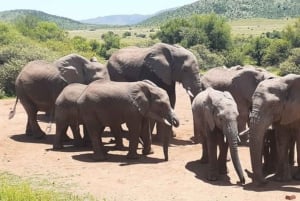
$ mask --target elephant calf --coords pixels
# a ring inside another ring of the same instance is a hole
[[[203,156],[201,160],[203,162],[209,162],[209,172],[208,179],[212,181],[217,180],[218,173],[225,174],[227,173],[226,161],[228,148],[228,143],[234,167],[239,177],[241,183],[244,184],[245,180],[239,158],[238,153],[237,141],[238,137],[238,131],[237,120],[238,114],[237,106],[233,98],[229,92],[221,92],[210,87],[198,94],[193,101],[192,106],[194,125],[194,135],[199,137],[199,134],[203,144]],[[220,152],[218,159],[217,157],[217,148],[218,144]],[[223,139],[226,138],[226,141]]]
[[[108,157],[105,154],[103,145],[101,139],[99,141],[99,131],[103,131],[105,126],[116,127],[124,123],[127,125],[129,133],[129,151],[127,155],[128,158],[133,159],[139,158],[137,151],[138,142],[140,137],[144,140],[144,149],[149,149],[151,144],[151,136],[149,130],[149,118],[165,124],[167,126],[179,126],[179,121],[171,107],[168,95],[164,90],[145,81],[131,82],[104,82],[95,81],[89,85],[79,98],[77,102],[80,111],[83,115],[83,121],[87,129],[87,131],[91,139],[94,152],[93,157],[96,160],[104,160]],[[167,132],[164,139],[164,146],[165,160],[168,160],[167,149],[168,146],[169,132]]]

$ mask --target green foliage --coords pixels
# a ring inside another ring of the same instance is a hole
[[[104,43],[100,48],[98,54],[106,59],[108,59],[113,51],[115,50],[113,49],[119,49],[120,47],[120,39],[119,35],[114,33],[115,32],[110,31],[108,32],[103,34],[101,37],[103,39]],[[111,50],[112,49],[114,50]]]
[[[160,13],[140,23],[140,25],[147,26],[159,25],[162,23],[166,23],[166,21],[176,18],[187,18],[193,15],[205,14],[209,14],[214,13],[218,15],[222,16],[228,19],[236,19],[259,18],[275,18],[296,17],[300,16],[300,2],[297,0],[270,0],[266,1],[256,0],[198,0],[191,4],[180,7],[180,8]]]
[[[248,56],[249,54],[255,62],[256,65],[260,66],[262,65],[263,57],[264,57],[266,53],[266,49],[270,44],[270,40],[263,36],[259,36],[254,38],[253,38],[248,45],[247,52]]]
[[[162,42],[174,44],[179,43],[183,46],[187,48],[199,44],[204,44],[212,50],[220,51],[222,50],[229,49],[231,45],[230,27],[223,18],[217,16],[213,14],[201,16],[199,15],[192,16],[190,19],[177,19],[171,20],[164,25],[160,27],[160,31],[157,33],[158,37]]]
[[[157,34],[157,36],[162,42],[172,44],[180,43],[183,39],[182,33],[184,29],[188,28],[190,26],[187,20],[181,18],[177,18],[169,21],[165,24],[160,27],[160,31]]]
[[[288,41],[290,41],[292,47],[300,47],[300,18],[298,18],[298,20],[293,24],[295,25],[289,25],[283,30],[282,34],[284,39]]]
[[[263,63],[266,65],[275,66],[273,65],[278,65],[288,57],[290,48],[290,45],[288,41],[281,39],[273,39],[270,44],[266,49],[265,53],[266,53],[263,58]]]
[[[124,38],[131,36],[131,32],[127,31],[123,33],[122,36]]]
[[[97,200],[88,195],[84,196],[80,196],[74,195],[70,193],[64,192],[60,192],[53,190],[49,189],[49,186],[42,188],[33,187],[29,182],[21,179],[21,178],[11,175],[4,173],[0,173],[0,200],[3,201],[59,201],[74,201],[93,200]]]
[[[300,48],[295,48],[291,50],[291,53],[287,60],[280,64],[280,71],[279,75],[281,75],[283,76],[290,73],[300,74]]]
[[[190,49],[194,54],[196,57],[198,61],[199,67],[201,69],[207,69],[219,66],[223,66],[225,63],[225,58],[221,54],[217,54],[212,52],[203,45],[198,45],[191,47],[191,49]]]
[[[76,50],[78,51],[87,52],[92,50],[92,49],[88,40],[87,39],[80,36],[76,36],[71,39],[71,43]]]
[[[231,67],[232,66],[240,65],[244,65],[245,57],[244,52],[239,48],[237,47],[228,51],[224,52],[225,60],[225,66]]]

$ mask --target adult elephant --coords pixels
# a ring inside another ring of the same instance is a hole
[[[96,160],[104,160],[107,158],[103,149],[103,145],[101,140],[99,140],[99,131],[101,134],[106,126],[117,127],[125,122],[129,131],[129,151],[127,155],[128,158],[133,159],[138,158],[137,149],[139,138],[142,137],[144,142],[144,152],[150,151],[151,139],[151,134],[147,135],[149,128],[149,118],[160,122],[169,127],[169,126],[173,125],[177,127],[179,125],[179,121],[170,105],[168,96],[164,90],[145,81],[133,82],[103,82],[95,81],[87,87],[79,98],[77,102],[79,106],[79,112],[84,113],[83,118],[83,122],[91,139],[94,152],[93,158]],[[164,146],[165,160],[168,160],[168,143],[169,135],[165,134],[164,141]]]
[[[239,177],[241,183],[244,184],[245,180],[239,158],[237,144],[238,135],[237,122],[238,112],[236,103],[230,93],[218,91],[208,87],[207,89],[198,94],[193,101],[192,107],[194,126],[195,132],[201,136],[203,144],[207,145],[207,148],[203,149],[204,154],[207,158],[209,162],[209,170],[208,179],[213,181],[217,180],[219,174],[226,174],[227,172],[226,162],[228,149],[228,143],[234,167]],[[217,147],[219,144],[219,157],[217,157]],[[226,136],[226,141],[223,140]]]
[[[87,84],[95,80],[108,76],[108,74],[105,66],[97,62],[92,62],[81,56],[76,54],[71,54],[57,60],[53,63],[39,60],[30,62],[22,69],[17,78],[15,83],[17,99],[14,107],[9,117],[12,118],[15,112],[16,106],[19,98],[28,116],[26,129],[25,133],[28,135],[33,135],[38,138],[45,136],[45,133],[41,129],[37,122],[37,112],[42,111],[49,112],[53,117],[55,101],[59,94],[63,89],[67,85],[75,82]]]
[[[275,132],[278,156],[276,176],[277,180],[284,181],[291,179],[291,175],[288,152],[290,143],[292,140],[296,140],[297,144],[297,153],[298,171],[295,177],[299,179],[300,171],[299,167],[300,161],[300,132],[300,96],[299,92],[300,88],[300,75],[290,74],[285,76],[263,81],[258,86],[253,95],[252,100],[253,101],[251,114],[250,115],[250,152],[252,168],[254,175],[253,180],[261,184],[266,183],[266,179],[264,178],[262,164],[262,152],[265,133],[271,124]]]
[[[230,68],[222,67],[217,67],[210,70],[205,73],[201,78],[201,87],[204,89],[211,87],[217,90],[230,92],[236,102],[239,114],[238,119],[238,131],[241,132],[246,129],[247,122],[249,122],[249,115],[252,105],[252,96],[257,86],[261,81],[275,77],[276,76],[270,73],[265,70],[251,66],[235,66]],[[194,136],[197,143],[199,141],[198,136]]]
[[[165,44],[166,43],[159,43],[147,48],[129,47],[121,49],[113,54],[108,60],[107,67],[112,81],[123,81],[132,82],[147,79],[153,82],[158,86],[166,90],[169,97],[172,108],[174,108],[176,100],[175,87],[176,82],[182,83],[182,85],[187,91],[191,97],[196,96],[200,91],[200,82],[199,67],[195,56],[189,51],[181,46]]]

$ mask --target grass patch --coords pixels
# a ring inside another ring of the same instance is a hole
[[[30,182],[14,175],[6,173],[0,173],[0,201],[96,201],[96,199],[89,195],[83,196],[74,195],[70,193],[66,192],[60,192],[54,189],[50,186],[45,186],[45,184],[39,184],[39,187],[34,187],[37,186],[30,183]]]

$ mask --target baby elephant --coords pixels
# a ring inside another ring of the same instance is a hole
[[[83,115],[83,121],[86,127],[91,140],[94,152],[93,157],[96,160],[105,160],[107,157],[104,151],[102,142],[99,138],[99,131],[103,131],[106,126],[117,127],[123,123],[126,123],[129,133],[129,151],[126,158],[134,159],[138,158],[137,149],[140,136],[144,143],[144,148],[150,146],[151,142],[151,136],[149,133],[149,122],[148,118],[164,123],[167,127],[175,126],[179,126],[179,121],[171,107],[167,93],[162,89],[153,85],[146,81],[130,82],[104,82],[95,81],[88,86],[77,101],[80,111]],[[167,160],[167,154],[168,140],[170,132],[165,132],[164,145],[165,160]]]
[[[245,180],[239,158],[238,153],[238,143],[237,145],[238,135],[237,121],[238,113],[237,106],[233,98],[229,92],[223,92],[215,90],[212,88],[207,88],[206,90],[198,94],[193,101],[192,106],[195,136],[199,136],[202,142],[203,154],[201,162],[209,162],[209,170],[208,179],[212,181],[217,180],[219,173],[223,174],[227,173],[226,161],[228,149],[228,143],[230,150],[231,156],[234,167],[239,177],[241,183],[244,184]],[[217,159],[217,145],[219,145],[219,156]]]

